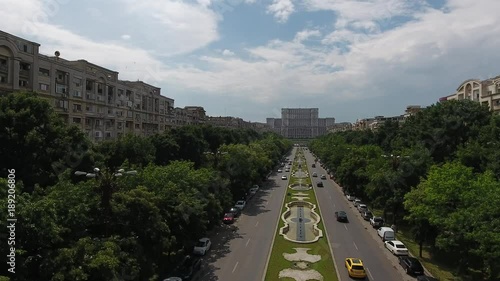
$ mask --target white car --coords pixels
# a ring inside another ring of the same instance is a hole
[[[347,194],[346,197],[348,201],[353,201],[355,198],[353,195]]]
[[[285,175],[284,175],[280,178],[283,180],[287,180],[287,176]]]
[[[385,247],[391,252],[395,255],[408,255],[408,250],[404,244],[401,241],[395,240],[391,241],[386,241],[385,243]]]
[[[240,200],[236,202],[235,207],[241,209],[239,210],[243,210],[244,209],[246,205],[246,201],[242,200]]]
[[[193,252],[193,254],[200,255],[205,255],[208,250],[209,250],[211,246],[211,242],[209,238],[201,238],[195,246]]]

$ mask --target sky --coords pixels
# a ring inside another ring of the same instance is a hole
[[[52,55],[56,50],[67,60],[82,59],[118,72],[121,80],[142,81],[160,87],[162,95],[175,99],[175,107],[203,106],[208,116],[232,116],[255,122],[265,122],[266,118],[280,118],[282,108],[319,108],[319,117],[335,117],[337,122],[354,122],[358,119],[376,116],[393,116],[402,114],[408,105],[432,105],[441,97],[452,94],[465,79],[485,79],[500,75],[500,0],[178,0],[85,0],[0,0],[0,30],[39,43],[41,54]]]

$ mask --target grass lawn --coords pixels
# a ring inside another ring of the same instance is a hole
[[[287,253],[293,254],[296,251],[292,248],[311,248],[307,253],[314,255],[321,255],[321,260],[315,263],[310,264],[310,268],[316,270],[323,275],[325,281],[336,281],[339,279],[336,275],[335,267],[329,245],[327,240],[324,226],[321,220],[317,227],[323,231],[323,237],[314,243],[302,244],[289,241],[283,238],[283,236],[279,235],[279,229],[284,226],[285,223],[280,218],[279,223],[267,269],[265,281],[295,281],[291,278],[279,278],[279,272],[284,269],[290,268],[294,268],[293,262],[286,260],[282,254]],[[306,191],[299,191],[306,194],[309,198],[307,201],[317,206],[317,202],[314,191],[313,189]],[[291,194],[296,192],[289,189],[287,192],[280,216],[286,209],[285,204],[293,200]],[[301,180],[304,184],[308,184],[311,182],[309,178]],[[307,171],[307,166],[304,161],[302,167],[303,171]],[[291,176],[290,183],[298,182],[296,178],[292,177]],[[294,161],[293,168],[297,165]],[[318,214],[320,209],[315,209]]]

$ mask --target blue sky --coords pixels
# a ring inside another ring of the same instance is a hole
[[[140,0],[77,1],[73,0],[0,0],[0,30],[40,43],[42,53],[50,55],[57,49],[63,58],[70,60],[83,59],[119,72],[122,80],[141,80],[162,88],[162,94],[174,99],[177,107],[192,105],[203,106],[210,116],[235,116],[251,121],[264,122],[266,117],[279,117],[282,107],[316,107],[320,109],[320,117],[334,117],[340,122],[382,115],[389,116],[402,114],[407,105],[429,105],[450,94],[465,80],[471,78],[485,79],[499,75],[500,43],[500,1],[496,0],[294,0]]]

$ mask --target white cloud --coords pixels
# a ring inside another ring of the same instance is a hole
[[[290,0],[273,0],[273,4],[269,5],[267,9],[267,13],[272,13],[277,20],[278,22],[283,23],[287,21],[289,17],[295,10],[293,2]]]
[[[227,56],[233,56],[235,53],[227,49],[226,49],[222,51],[222,55]]]
[[[319,37],[321,36],[321,32],[318,30],[304,30],[297,33],[294,39],[295,42],[302,42],[312,37]]]
[[[124,34],[120,37],[125,40],[130,40],[131,38],[131,36],[127,34]]]

